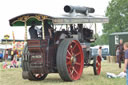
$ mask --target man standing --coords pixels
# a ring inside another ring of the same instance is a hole
[[[117,46],[116,49],[116,51],[117,63],[119,63],[119,46]]]
[[[125,71],[127,75],[126,76],[126,80],[127,84],[125,85],[128,85],[128,42],[125,42],[124,45],[125,57],[124,69],[124,73]]]
[[[50,24],[50,20],[49,23],[46,19],[44,22],[44,26],[45,36],[50,36],[48,37],[52,38],[52,28]]]
[[[102,47],[100,46],[98,50],[98,54],[100,57],[102,61]]]
[[[121,61],[125,58],[123,57],[124,53],[123,42],[123,41],[124,40],[120,39],[119,48],[119,68],[121,68]]]
[[[8,50],[6,48],[5,51],[4,60],[7,61],[8,57]]]
[[[35,23],[33,20],[32,25],[29,29],[30,38],[33,39],[37,39],[38,37],[36,26],[36,21]]]

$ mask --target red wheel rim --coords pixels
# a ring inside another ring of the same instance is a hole
[[[96,69],[97,75],[99,75],[101,71],[101,60],[100,56],[97,56],[96,61]]]
[[[72,80],[78,80],[82,74],[84,65],[84,59],[83,52],[81,46],[78,41],[74,40],[69,44],[67,51],[66,60],[67,69],[69,74],[69,75]]]

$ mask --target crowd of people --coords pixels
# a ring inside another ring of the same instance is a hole
[[[117,44],[116,50],[117,62],[119,64],[119,68],[121,68],[121,63],[124,62],[124,71],[122,72],[126,73],[126,78],[127,84],[125,85],[128,85],[128,42],[123,43],[123,41],[121,38],[118,46]],[[98,54],[101,58],[102,60],[102,47],[99,47],[98,52]]]
[[[18,56],[18,51],[16,50],[10,50],[6,49],[6,50],[3,51],[5,52],[0,51],[0,59],[2,63],[3,61],[3,69],[10,68],[18,68],[18,64],[17,60]],[[9,59],[10,56],[11,64],[8,64],[7,62]]]
[[[125,42],[123,45],[123,40],[121,38],[120,41],[119,45],[117,45],[116,50],[117,61],[119,65],[119,68],[121,68],[121,63],[123,60],[124,64],[124,71],[126,74],[126,78],[127,84],[125,85],[128,85],[128,42]]]

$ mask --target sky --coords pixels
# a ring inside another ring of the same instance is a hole
[[[55,16],[64,14],[64,13],[63,9],[65,5],[83,6],[86,6],[95,8],[95,11],[94,16],[97,15],[105,15],[105,12],[108,5],[111,0],[1,0],[0,3],[0,39],[3,39],[5,34],[6,34],[10,35],[10,39],[12,39],[12,31],[14,31],[15,39],[24,39],[24,27],[10,27],[9,23],[9,19],[13,18],[14,17],[22,14],[31,13],[38,13],[42,14],[51,15]],[[97,27],[98,28],[97,31],[99,34],[102,34],[102,24],[98,24]]]

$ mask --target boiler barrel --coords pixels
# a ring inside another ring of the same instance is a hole
[[[95,9],[94,8],[86,7],[74,6],[67,5],[64,7],[64,11],[68,13],[72,13],[74,11],[77,13],[87,14],[88,13],[94,13],[95,11]]]

